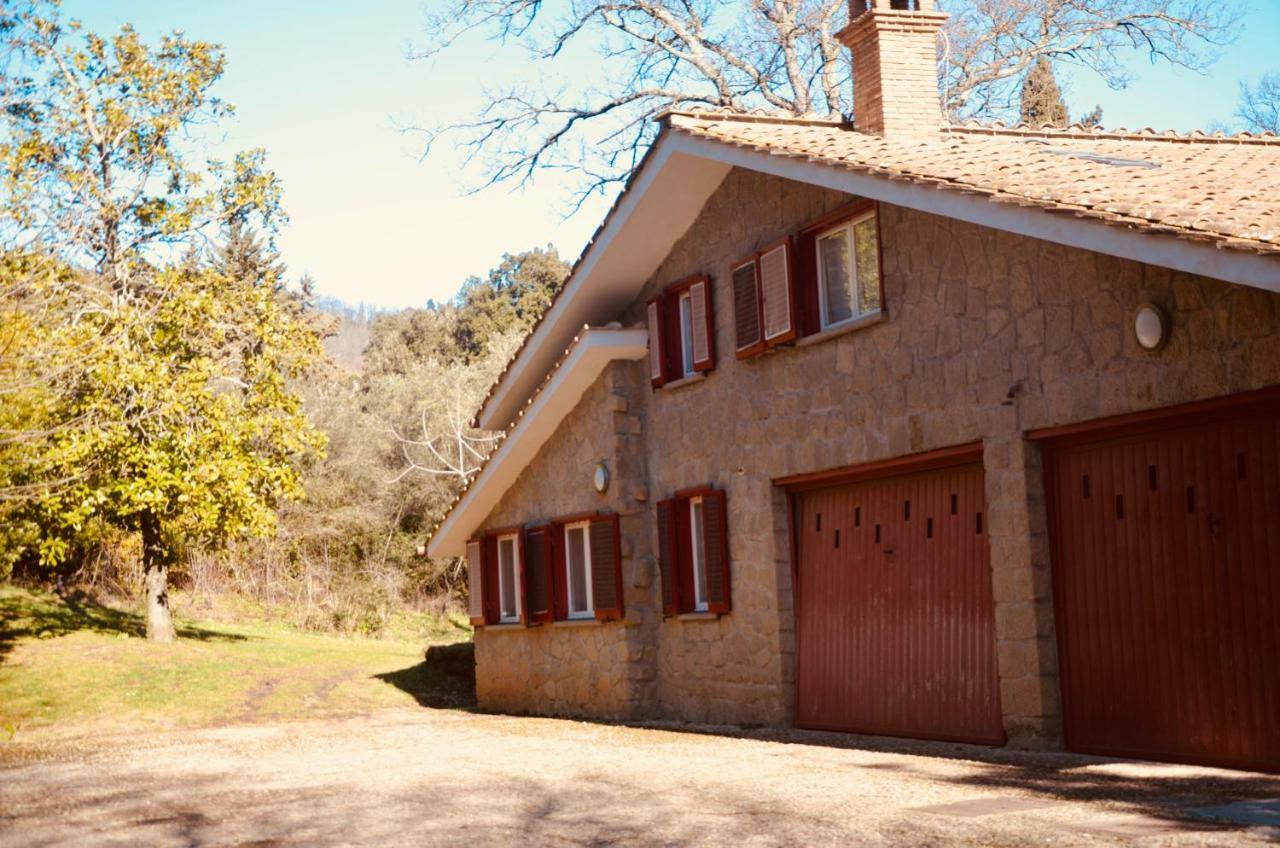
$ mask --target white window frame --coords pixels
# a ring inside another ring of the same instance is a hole
[[[702,496],[694,496],[689,499],[690,538],[692,551],[691,561],[694,590],[694,612],[707,612],[709,607],[705,589],[707,582],[705,554],[705,531],[703,503]]]
[[[564,528],[565,574],[565,581],[568,615],[568,619],[592,619],[595,615],[592,580],[591,555],[590,520],[566,524]],[[575,598],[570,570],[571,564],[569,534],[573,529],[581,529],[583,537],[584,567],[584,582],[586,589],[586,610],[574,612]]]
[[[856,241],[854,235],[854,226],[876,216],[876,211],[872,210],[846,220],[819,233],[815,238],[814,245],[817,270],[821,329],[825,330],[837,328],[870,315],[879,314],[880,308],[864,312],[860,311],[862,283],[858,278],[857,267]],[[828,321],[827,287],[825,283],[825,274],[821,251],[821,240],[842,231],[846,231],[849,246],[848,257],[849,267],[847,271],[853,283],[853,290],[850,317],[834,322]],[[877,250],[879,235],[877,231]],[[878,278],[875,285],[879,286]]]
[[[496,549],[498,560],[498,589],[499,623],[517,623],[521,622],[522,602],[519,581],[521,567],[519,537],[519,533],[501,534],[497,540]],[[502,562],[502,553],[503,541],[511,541],[512,559],[512,578],[515,582],[513,594],[515,601],[515,610],[513,615],[506,614],[502,609],[503,600],[506,586],[504,570]]]
[[[681,356],[681,377],[692,377],[696,372],[694,368],[693,329],[693,317],[691,287],[679,294],[677,308],[680,328]]]

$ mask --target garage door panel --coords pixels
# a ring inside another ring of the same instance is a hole
[[[798,495],[798,721],[802,726],[996,743],[1003,741],[995,663],[994,628],[986,538],[981,467],[969,466],[881,479]]]
[[[1250,767],[1280,768],[1280,632],[1275,613],[1278,595],[1275,532],[1280,529],[1280,431],[1274,413],[1051,449],[1053,562],[1067,742],[1078,750]]]

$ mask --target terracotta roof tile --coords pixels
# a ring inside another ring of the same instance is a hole
[[[988,196],[995,201],[1018,203],[1145,230],[1213,242],[1224,248],[1280,254],[1280,139],[1275,136],[1182,134],[1169,131],[1086,128],[1078,125],[1063,129],[969,125],[948,127],[931,136],[888,138],[863,134],[832,121],[771,119],[704,112],[673,112],[666,116],[673,131],[742,147]]]

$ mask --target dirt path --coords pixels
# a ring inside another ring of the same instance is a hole
[[[942,744],[903,742],[801,732],[763,733],[741,738],[670,728],[645,729],[541,719],[522,719],[433,710],[387,710],[359,718],[225,727],[141,740],[110,739],[96,750],[69,752],[64,759],[0,769],[0,846],[217,845],[711,845],[749,846],[850,844],[1097,845],[1129,840],[1138,845],[1240,845],[1280,838],[1280,828],[1217,824],[1192,816],[1192,809],[1248,799],[1280,797],[1280,778],[1206,769],[1110,762],[1063,755],[1029,755]]]

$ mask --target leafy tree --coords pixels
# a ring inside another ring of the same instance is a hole
[[[1027,74],[1022,87],[1020,107],[1020,120],[1032,126],[1066,126],[1069,120],[1066,103],[1063,99],[1050,63],[1047,58],[1041,57]]]
[[[1247,130],[1254,132],[1271,132],[1280,134],[1280,73],[1271,73],[1262,75],[1255,87],[1245,82],[1241,83],[1240,103],[1236,114],[1244,123]]]
[[[9,61],[0,83],[5,105],[0,150],[5,202],[0,229],[5,259],[0,333],[18,339],[16,372],[40,375],[41,388],[24,392],[20,380],[10,381],[7,396],[23,399],[24,421],[3,423],[20,434],[21,450],[0,454],[0,478],[12,513],[38,529],[38,558],[48,566],[68,559],[96,525],[141,533],[150,637],[167,641],[174,635],[167,597],[168,569],[187,546],[216,546],[244,533],[270,533],[277,504],[300,494],[299,469],[324,443],[305,419],[289,382],[305,373],[320,351],[302,299],[287,292],[269,262],[222,263],[223,270],[204,268],[199,235],[208,228],[259,221],[269,240],[281,218],[280,187],[259,150],[193,166],[186,141],[199,125],[225,117],[231,109],[210,93],[224,68],[220,48],[176,33],[149,47],[128,25],[109,39],[58,18],[56,4],[37,2],[0,10]]]
[[[582,0],[553,11],[539,0],[436,0],[421,57],[431,57],[478,33],[509,49],[523,48],[545,74],[545,85],[502,79],[478,116],[424,129],[428,151],[446,137],[483,163],[485,183],[525,182],[543,169],[571,169],[581,176],[579,200],[624,182],[657,132],[652,117],[664,109],[706,107],[737,112],[764,109],[790,115],[850,116],[853,101],[848,52],[834,37],[846,20],[847,0],[637,0],[621,5],[601,0]],[[1203,71],[1215,57],[1216,48],[1236,37],[1239,2],[1220,0],[947,0],[940,5],[949,12],[942,71],[946,111],[954,118],[1008,118],[1016,114],[1020,81],[1041,58],[1072,63],[1121,88],[1131,80],[1124,57],[1135,52],[1182,67]],[[600,53],[600,72],[587,81],[554,76],[558,58],[581,55],[582,49]]]

